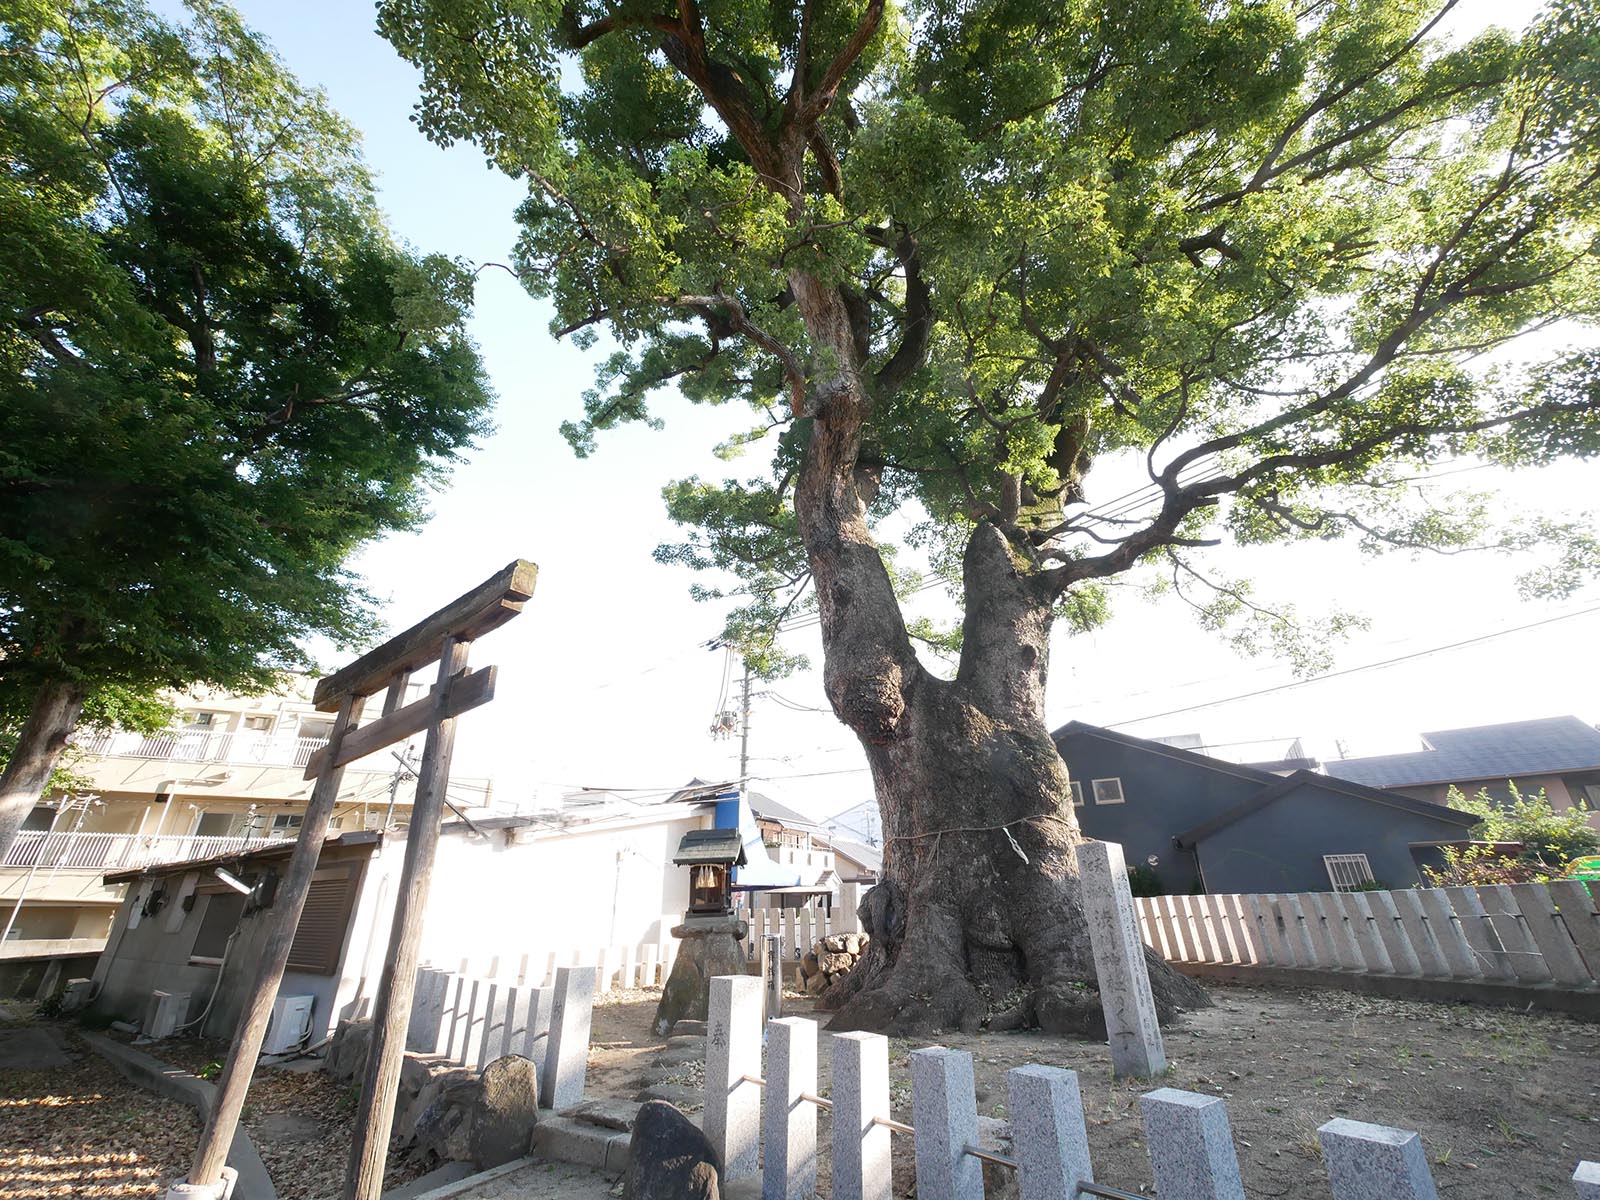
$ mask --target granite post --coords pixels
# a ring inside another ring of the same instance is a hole
[[[815,1094],[818,1084],[817,1023],[799,1018],[780,1018],[767,1021],[767,1048],[762,1120],[763,1137],[762,1200],[806,1200],[815,1193],[817,1174],[817,1106],[801,1096]]]
[[[1157,1194],[1161,1200],[1245,1200],[1238,1164],[1224,1102],[1220,1099],[1164,1087],[1140,1097],[1147,1143]]]
[[[1076,1072],[1067,1069],[1029,1064],[1007,1071],[1008,1105],[1014,1155],[1017,1160],[1020,1200],[1059,1200],[1073,1195],[1077,1183],[1094,1181],[1080,1089]]]
[[[548,1056],[551,1012],[554,988],[519,986],[508,1018],[507,1041],[507,1053],[518,1054],[532,1061],[543,1088],[544,1069]]]
[[[1330,1121],[1317,1129],[1335,1200],[1439,1200],[1420,1138],[1412,1132],[1339,1118]]]
[[[1136,926],[1122,847],[1115,843],[1087,841],[1076,847],[1081,889],[1115,1077],[1153,1077],[1166,1071],[1167,1062],[1147,970],[1144,947]]]
[[[760,1077],[762,982],[751,975],[713,977],[710,982],[706,1042],[704,1132],[723,1165],[723,1182],[731,1182],[757,1174],[761,1099],[761,1088],[744,1077]]]
[[[505,1055],[506,1049],[512,988],[504,982],[492,981],[487,985],[487,993],[480,1035],[475,1044],[475,1053],[469,1061],[480,1072],[492,1062]]]
[[[832,1110],[832,1200],[891,1200],[891,1131],[876,1120],[890,1118],[888,1039],[880,1034],[851,1032],[833,1035],[831,1088]]]
[[[1600,1200],[1600,1163],[1585,1161],[1579,1164],[1572,1177],[1578,1200]]]
[[[910,1054],[916,1174],[917,1200],[983,1200],[982,1162],[966,1151],[978,1141],[973,1061],[970,1052],[934,1047],[914,1051]]]
[[[583,1095],[596,974],[594,967],[564,967],[557,969],[546,1056],[540,1079],[539,1104],[558,1112],[576,1105]]]

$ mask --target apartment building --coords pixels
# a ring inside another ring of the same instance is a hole
[[[315,680],[302,678],[280,693],[250,696],[200,688],[169,697],[179,712],[171,728],[154,736],[87,730],[75,738],[73,770],[92,781],[88,794],[50,797],[34,810],[0,866],[0,958],[31,956],[46,950],[44,943],[68,943],[52,953],[82,953],[102,946],[126,883],[106,884],[103,875],[164,863],[211,857],[297,836],[313,784],[304,776],[306,763],[331,735],[333,715],[316,711],[309,700]],[[399,747],[353,764],[345,772],[332,822],[334,834],[407,825],[416,779],[402,756],[410,750],[412,763],[420,757],[420,748]],[[491,810],[488,780],[452,779],[450,800],[467,815]]]

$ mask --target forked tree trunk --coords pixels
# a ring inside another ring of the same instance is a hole
[[[80,684],[54,678],[46,680],[35,695],[31,710],[19,734],[17,744],[0,778],[0,860],[6,854],[29,814],[39,801],[77,723],[86,697],[86,688]]]
[[[866,522],[866,503],[877,481],[856,467],[867,401],[846,306],[837,290],[797,275],[790,282],[818,353],[806,384],[814,425],[796,487],[795,510],[817,589],[825,656],[825,687],[835,713],[856,732],[866,750],[883,819],[885,878],[864,902],[863,919],[873,937],[866,958],[827,1001],[839,1010],[830,1027],[912,1034],[941,1029],[1041,1027],[1055,1032],[1103,1032],[1088,934],[1079,895],[1074,849],[1082,839],[1070,803],[1067,772],[1045,725],[1043,704],[1054,596],[1036,564],[993,523],[980,523],[968,544],[964,566],[966,613],[961,660],[955,680],[940,680],[920,666],[907,636],[896,598]],[[1161,1019],[1208,1003],[1202,989],[1150,954],[1151,979]]]

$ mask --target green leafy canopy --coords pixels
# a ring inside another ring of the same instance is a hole
[[[201,682],[238,688],[270,686],[284,670],[307,668],[306,640],[319,633],[348,644],[371,633],[369,600],[343,563],[362,541],[421,521],[428,490],[482,431],[491,397],[466,328],[473,276],[463,264],[399,246],[387,230],[353,130],[222,3],[192,0],[187,24],[163,22],[135,0],[9,0],[0,26],[0,402],[0,724],[16,725],[44,679],[66,679],[92,689],[86,719],[138,726],[154,719],[139,703],[154,689]]]
[[[730,628],[756,654],[807,579],[794,486],[840,375],[862,400],[851,412],[856,488],[874,518],[910,503],[925,516],[918,535],[953,579],[962,544],[980,523],[998,527],[1039,580],[1085,622],[1105,612],[1095,581],[1159,560],[1215,622],[1261,614],[1241,589],[1194,566],[1191,552],[1224,538],[1247,544],[1354,535],[1371,548],[1562,543],[1564,557],[1531,585],[1559,594],[1587,580],[1600,556],[1581,522],[1499,529],[1473,500],[1461,514],[1432,511],[1411,485],[1418,470],[1465,457],[1519,466],[1600,451],[1600,355],[1583,348],[1600,299],[1596,230],[1600,145],[1600,23],[1593,0],[1556,0],[1524,31],[1443,37],[1455,1],[1145,0],[1106,6],[1043,0],[681,0],[382,0],[379,28],[425,79],[416,120],[437,141],[476,140],[494,164],[529,183],[517,259],[529,290],[554,304],[556,334],[614,343],[566,436],[585,455],[604,429],[652,419],[652,396],[670,387],[695,402],[748,404],[772,461],[760,478],[671,485],[668,509],[690,532],[662,558],[736,573],[750,602]],[[1135,454],[1149,467],[1144,502],[1112,513],[1092,509],[1081,481],[1092,463]],[[1495,352],[1536,329],[1564,348],[1542,360]],[[1268,638],[1286,629],[1283,609],[1267,611]]]

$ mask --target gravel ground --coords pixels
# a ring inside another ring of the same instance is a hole
[[[139,1197],[163,1195],[167,1183],[183,1172],[201,1127],[195,1112],[184,1105],[161,1099],[129,1083],[68,1031],[62,1037],[73,1062],[67,1067],[41,1071],[0,1069],[0,1197],[4,1200],[37,1200],[47,1197]]]

